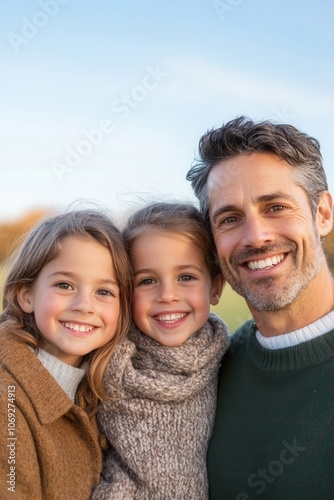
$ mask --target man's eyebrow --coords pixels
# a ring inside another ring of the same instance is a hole
[[[257,198],[257,202],[260,203],[273,201],[279,199],[290,201],[295,201],[294,197],[286,193],[282,192],[278,191],[280,192],[270,193],[271,194],[262,195]],[[212,219],[213,223],[215,223],[217,218],[222,214],[224,213],[233,211],[238,210],[238,206],[231,204],[226,204],[228,205],[223,205],[213,212]]]
[[[277,193],[273,193],[266,195],[260,196],[258,199],[259,202],[264,202],[273,201],[277,199],[282,199],[290,201],[294,201],[295,199],[293,196],[283,192],[275,192]]]

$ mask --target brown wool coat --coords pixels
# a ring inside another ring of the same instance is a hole
[[[91,418],[80,408],[72,402],[30,349],[2,327],[0,330],[0,500],[10,499],[23,500],[82,500],[89,499],[94,485],[98,483],[101,470],[101,456],[95,419]],[[12,422],[13,404],[15,408],[15,429]],[[9,490],[14,483],[15,493]],[[15,436],[9,435],[12,430]]]

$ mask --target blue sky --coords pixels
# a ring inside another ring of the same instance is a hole
[[[334,149],[332,135],[334,112],[334,33],[333,29],[334,3],[330,0],[269,2],[264,0],[171,0],[167,2],[148,0],[89,1],[69,0],[13,0],[0,6],[1,60],[2,74],[0,85],[2,102],[0,145],[0,220],[13,220],[33,208],[49,207],[60,211],[78,199],[98,202],[114,211],[116,216],[140,202],[172,197],[195,200],[185,176],[196,152],[199,138],[207,130],[242,114],[257,120],[272,119],[290,123],[320,140],[330,188],[334,192]]]

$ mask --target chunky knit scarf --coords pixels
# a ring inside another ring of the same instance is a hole
[[[206,467],[206,456],[208,441],[211,434],[215,412],[217,375],[220,361],[229,344],[226,325],[214,315],[210,315],[208,322],[195,334],[179,347],[165,347],[139,331],[134,327],[124,341],[118,348],[110,361],[105,374],[105,384],[110,398],[101,405],[98,416],[101,429],[106,434],[110,447],[106,454],[103,478],[93,494],[94,499],[135,500],[204,500],[208,498],[208,489]]]

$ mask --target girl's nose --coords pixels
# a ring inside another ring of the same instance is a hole
[[[73,309],[79,311],[83,313],[93,313],[94,311],[93,300],[91,294],[86,292],[79,292],[81,293],[77,293],[73,301],[72,306]]]
[[[176,301],[180,300],[179,299],[178,288],[176,283],[166,283],[161,285],[159,288],[159,292],[158,301],[168,303]]]

